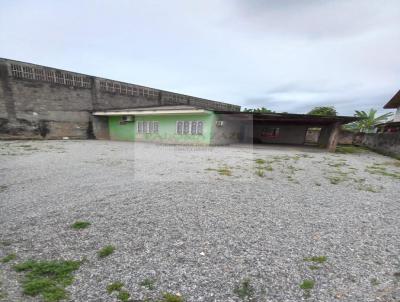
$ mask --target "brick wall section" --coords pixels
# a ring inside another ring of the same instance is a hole
[[[212,101],[131,84],[113,81],[47,67],[0,58],[0,138],[20,137],[33,138],[59,138],[63,137],[78,138],[87,138],[92,128],[90,124],[92,111],[135,108],[140,107],[177,104],[189,104],[208,109],[228,110],[239,111],[240,107],[229,104]],[[15,69],[12,65],[33,70],[37,69],[43,71],[44,78],[35,79],[36,73],[32,79],[27,79],[25,72],[22,77],[17,74]],[[116,85],[120,88],[125,87],[141,90],[142,95],[128,95],[126,90],[108,91],[101,84],[106,82]],[[72,84],[67,84],[67,75],[72,78],[76,76],[87,80],[86,87],[78,87]],[[63,82],[56,83],[56,75],[64,73]],[[48,82],[47,72],[54,74],[54,82]],[[148,93],[143,95],[143,90]]]

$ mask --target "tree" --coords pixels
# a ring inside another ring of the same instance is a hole
[[[337,112],[334,106],[321,106],[319,107],[314,107],[308,114],[312,115],[316,115],[333,116],[337,116]]]
[[[260,107],[262,108],[244,108],[243,112],[256,113],[274,113],[274,112],[264,107]]]
[[[356,109],[354,116],[360,118],[361,118],[361,120],[354,122],[345,126],[346,129],[361,132],[367,132],[365,133],[371,132],[374,130],[374,126],[381,123],[386,122],[389,117],[393,115],[392,111],[379,116],[376,116],[377,110],[372,108],[368,111],[370,112],[362,111],[357,111]]]

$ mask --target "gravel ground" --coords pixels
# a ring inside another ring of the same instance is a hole
[[[20,281],[23,275],[14,271],[11,266],[29,259],[47,260],[58,259],[86,260],[75,274],[74,283],[68,287],[69,301],[118,301],[115,294],[108,294],[105,287],[113,281],[122,281],[135,302],[148,298],[159,299],[162,292],[179,293],[188,301],[242,301],[234,291],[245,279],[249,280],[252,290],[249,301],[363,301],[400,301],[400,168],[395,160],[370,152],[354,154],[330,154],[317,149],[273,146],[188,147],[105,141],[2,141],[0,145],[0,258],[15,252],[18,258],[7,263],[0,263],[0,294],[4,301],[41,301],[40,297],[32,298],[21,293]],[[109,243],[117,248],[110,256],[99,259],[96,252]],[[69,225],[78,220],[90,221],[91,226],[83,230],[74,230]],[[315,287],[307,294],[299,285],[306,279],[315,280]],[[320,264],[303,260],[313,256],[326,256],[328,261]],[[155,289],[149,290],[139,284],[146,278],[154,279]]]

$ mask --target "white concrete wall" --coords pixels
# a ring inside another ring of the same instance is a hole
[[[395,113],[393,121],[396,122],[400,122],[400,107],[398,107],[396,113]]]

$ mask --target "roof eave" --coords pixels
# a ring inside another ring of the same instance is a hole
[[[385,104],[383,108],[386,109],[395,109],[399,107],[400,107],[400,89],[389,101],[387,104]]]

